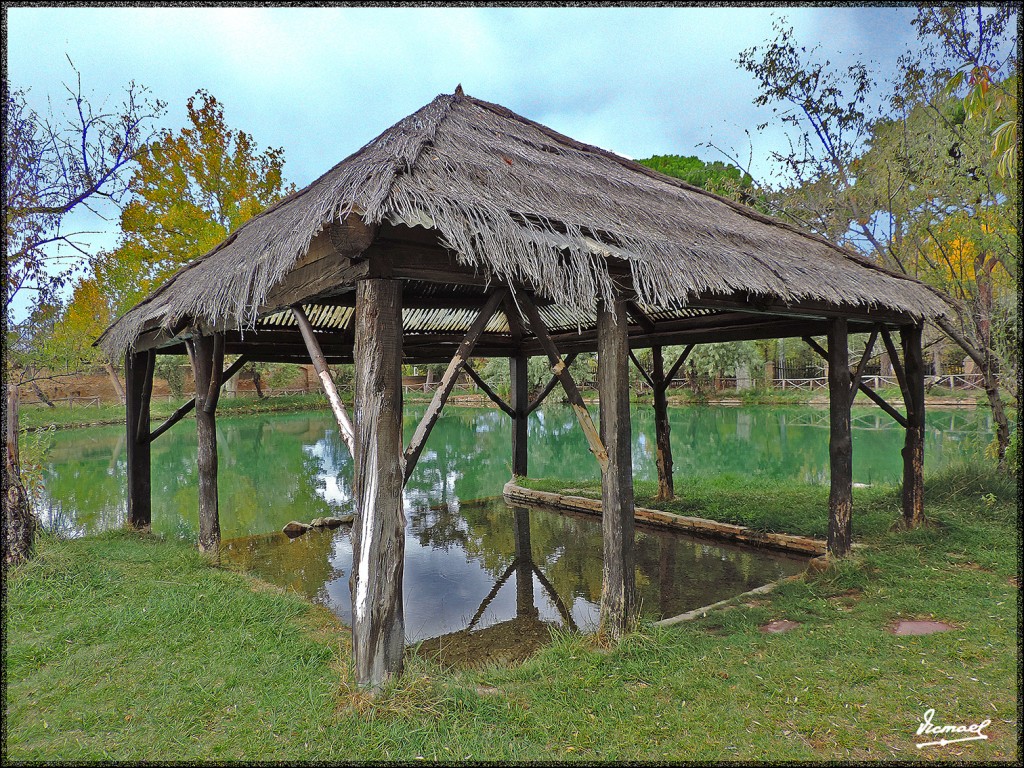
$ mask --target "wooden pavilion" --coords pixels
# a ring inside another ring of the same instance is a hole
[[[602,470],[603,566],[601,629],[615,636],[635,618],[633,551],[633,493],[628,376],[632,348],[652,348],[653,369],[644,373],[655,393],[659,471],[664,495],[672,494],[666,388],[694,344],[803,336],[828,362],[831,422],[828,551],[838,557],[850,551],[852,495],[850,409],[854,393],[862,391],[905,427],[903,513],[908,526],[921,522],[924,401],[921,332],[924,321],[950,311],[931,288],[770,217],[549,129],[503,107],[466,96],[459,87],[399,122],[315,181],[248,221],[209,253],[186,266],[107,329],[98,342],[113,357],[124,353],[127,378],[128,520],[141,529],[151,524],[150,443],[194,407],[198,433],[200,549],[216,554],[219,543],[215,417],[220,388],[247,360],[314,363],[354,461],[353,640],[357,679],[370,687],[401,671],[404,640],[402,595],[405,521],[401,491],[459,374],[465,370],[513,421],[512,473],[527,475],[527,415],[560,382]],[[196,398],[158,428],[150,427],[149,402],[156,354],[189,355],[196,375]],[[405,364],[449,362],[432,402],[408,446],[403,446],[401,366]],[[879,336],[891,356],[903,393],[905,414],[886,403],[860,380],[872,347]],[[569,356],[594,350],[598,355],[600,429],[596,428],[568,370]],[[469,357],[508,357],[512,384],[507,403],[479,379]],[[326,367],[338,363],[355,363],[355,416],[350,419]],[[547,355],[554,377],[539,397],[529,400],[525,364],[530,355]],[[849,333],[870,333],[866,352],[851,370],[847,342]],[[662,348],[685,344],[684,356],[667,366]],[[242,356],[225,370],[224,355]],[[812,340],[826,335],[827,350]]]

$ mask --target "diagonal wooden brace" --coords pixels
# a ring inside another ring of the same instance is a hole
[[[326,359],[314,334],[312,326],[302,306],[294,305],[291,309],[298,325],[315,370],[328,399],[337,422],[342,439],[348,448],[351,455],[355,456],[355,435],[354,428],[328,369]]]
[[[529,402],[526,409],[527,416],[539,407],[554,388],[559,382],[559,378],[554,374],[545,386],[534,399]],[[573,363],[578,355],[577,353],[572,353],[565,357],[565,364],[567,368]]]
[[[407,482],[413,471],[427,439],[440,414],[442,409],[475,345],[506,294],[505,289],[500,289],[491,295],[459,346],[441,380],[432,400],[419,424],[404,453],[404,478]]]
[[[607,470],[609,460],[607,452],[579,391],[569,372],[568,367],[562,359],[558,350],[545,327],[535,304],[526,292],[520,292],[516,297],[527,316],[532,331],[548,356],[552,371],[561,383],[587,440],[589,448],[597,460],[603,472]]]

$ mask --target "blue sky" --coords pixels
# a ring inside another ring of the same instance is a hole
[[[751,103],[757,94],[751,76],[737,68],[738,52],[772,38],[772,18],[784,15],[795,28],[797,39],[838,64],[862,56],[891,72],[898,56],[914,44],[912,7],[843,6],[816,8],[444,8],[80,8],[6,8],[8,83],[28,88],[35,107],[45,112],[48,97],[58,109],[73,74],[68,56],[81,73],[84,91],[95,101],[117,100],[130,79],[146,86],[169,106],[162,123],[173,128],[184,124],[186,99],[203,87],[223,102],[229,124],[253,134],[258,146],[284,147],[286,177],[302,187],[400,119],[461,83],[467,94],[502,105],[579,140],[637,158],[658,154],[696,154],[708,160],[724,159],[702,142],[734,150],[762,178],[770,177],[769,151],[786,147],[780,129],[754,130],[769,114]],[[104,224],[83,223],[82,227],[103,229]]]
[[[66,54],[82,73],[84,87],[98,99],[117,95],[131,78],[170,104],[165,123],[181,125],[188,96],[205,87],[224,103],[230,123],[253,134],[261,146],[285,147],[288,177],[302,186],[398,120],[461,83],[468,94],[503,105],[580,140],[635,157],[664,153],[715,155],[697,144],[710,140],[739,149],[746,160],[750,147],[742,130],[765,120],[751,102],[756,94],[751,77],[736,67],[737,53],[770,37],[772,16],[786,16],[806,44],[818,44],[833,62],[862,53],[888,69],[913,41],[912,8],[836,7],[832,8],[583,8],[507,9],[475,8],[16,8],[8,10],[8,76],[12,85],[28,87],[38,103],[59,95],[72,74]],[[782,137],[772,132],[753,138],[755,168],[768,171],[763,159]]]

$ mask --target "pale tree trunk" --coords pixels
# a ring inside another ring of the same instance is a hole
[[[21,482],[18,449],[18,387],[12,383],[7,388],[5,403],[5,434],[6,442],[4,476],[4,567],[23,562],[32,556],[34,539],[37,522],[31,510],[27,494]]]
[[[126,398],[125,391],[122,385],[114,367],[108,359],[105,363],[105,368],[111,380],[119,400],[120,404],[124,405],[126,402]]]
[[[50,408],[55,408],[55,405],[45,393],[34,378],[35,372],[30,369],[25,369],[25,378],[28,384],[40,401]]]

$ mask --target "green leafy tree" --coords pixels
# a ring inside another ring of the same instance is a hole
[[[76,86],[68,86],[64,117],[42,116],[30,107],[25,90],[4,85],[4,302],[4,374],[6,435],[4,474],[4,566],[30,558],[36,525],[22,482],[18,450],[17,392],[19,384],[30,383],[39,392],[38,379],[52,375],[41,346],[54,319],[60,292],[74,272],[74,258],[85,253],[84,233],[66,227],[68,216],[106,200],[118,204],[124,195],[126,170],[147,138],[152,121],[163,111],[162,103],[150,100],[147,90],[132,83],[126,88],[124,102],[114,110],[96,109],[82,91],[80,74],[75,70]],[[29,306],[29,320],[16,323],[14,312],[22,301]],[[72,265],[61,259],[71,253]]]
[[[1004,298],[1015,293],[1019,247],[1017,191],[999,172],[1000,157],[993,158],[991,133],[982,120],[969,120],[962,93],[950,93],[957,69],[984,67],[988,81],[1008,90],[1015,79],[1016,38],[1011,36],[1013,10],[957,7],[938,10],[922,6],[915,21],[920,39],[919,50],[902,58],[885,102],[874,92],[874,76],[862,62],[840,71],[819,55],[818,49],[801,46],[784,22],[777,22],[774,41],[741,52],[738,63],[755,77],[761,92],[755,103],[772,107],[774,118],[790,129],[791,153],[775,155],[784,181],[767,194],[774,211],[812,228],[833,241],[852,245],[888,266],[925,279],[946,292],[960,309],[956,321],[939,320],[939,327],[978,365],[997,427],[998,454],[1002,457],[1010,434],[1001,391],[1009,383],[1011,396],[1017,397],[1011,381],[1017,365],[1011,329],[1016,326],[1014,306]],[[994,59],[997,51],[1011,50],[1006,68]]]
[[[695,156],[665,155],[656,155],[649,158],[638,160],[639,163],[659,172],[682,180],[692,185],[752,206],[759,203],[752,176],[734,165],[724,163],[720,161],[706,162]]]
[[[130,198],[121,215],[122,234],[115,250],[96,255],[91,261],[91,278],[102,284],[107,316],[120,316],[181,267],[205,254],[250,218],[295,189],[283,179],[284,151],[278,147],[259,151],[251,134],[228,127],[222,103],[204,89],[188,99],[186,126],[179,130],[164,129],[149,143],[139,157],[128,186]],[[160,369],[171,374],[171,390],[178,394],[183,385],[165,366]],[[264,364],[249,375],[266,376],[269,370]]]
[[[252,135],[228,127],[222,103],[203,89],[187,100],[187,126],[177,131],[164,130],[144,149],[130,183],[131,199],[121,215],[122,238],[116,251],[108,256],[115,264],[103,264],[108,278],[112,277],[117,289],[118,313],[126,310],[177,269],[209,251],[250,218],[295,189],[283,179],[284,149],[270,147],[259,153]]]

